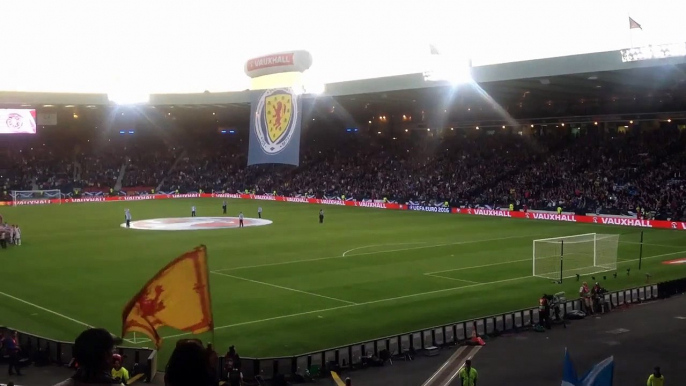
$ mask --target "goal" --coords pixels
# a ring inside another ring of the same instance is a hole
[[[62,202],[62,194],[60,190],[56,189],[50,190],[34,190],[16,191],[14,190],[10,192],[14,206],[19,205],[21,201],[38,200],[57,200],[60,205]]]
[[[533,276],[557,280],[561,280],[579,275],[587,275],[607,271],[616,270],[619,235],[615,234],[602,234],[591,233],[536,240],[533,241]]]

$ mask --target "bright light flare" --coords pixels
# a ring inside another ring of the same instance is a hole
[[[142,92],[126,91],[116,92],[108,93],[108,100],[118,105],[127,105],[144,104],[148,103],[150,99],[150,94]]]

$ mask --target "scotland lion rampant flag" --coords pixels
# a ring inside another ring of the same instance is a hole
[[[299,97],[295,94],[291,88],[280,88],[261,91],[254,91],[251,103],[250,138],[248,161],[248,165],[271,163],[299,165],[299,147],[301,127],[301,110]]]

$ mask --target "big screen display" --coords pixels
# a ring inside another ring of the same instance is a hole
[[[0,109],[0,134],[36,134],[36,109]]]

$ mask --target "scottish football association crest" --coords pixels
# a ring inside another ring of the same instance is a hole
[[[295,132],[296,125],[298,118],[298,102],[297,97],[290,88],[284,88],[280,89],[273,89],[265,91],[260,98],[255,113],[255,123],[253,128],[260,144],[261,149],[268,155],[274,155],[279,153],[285,149],[288,145]]]

